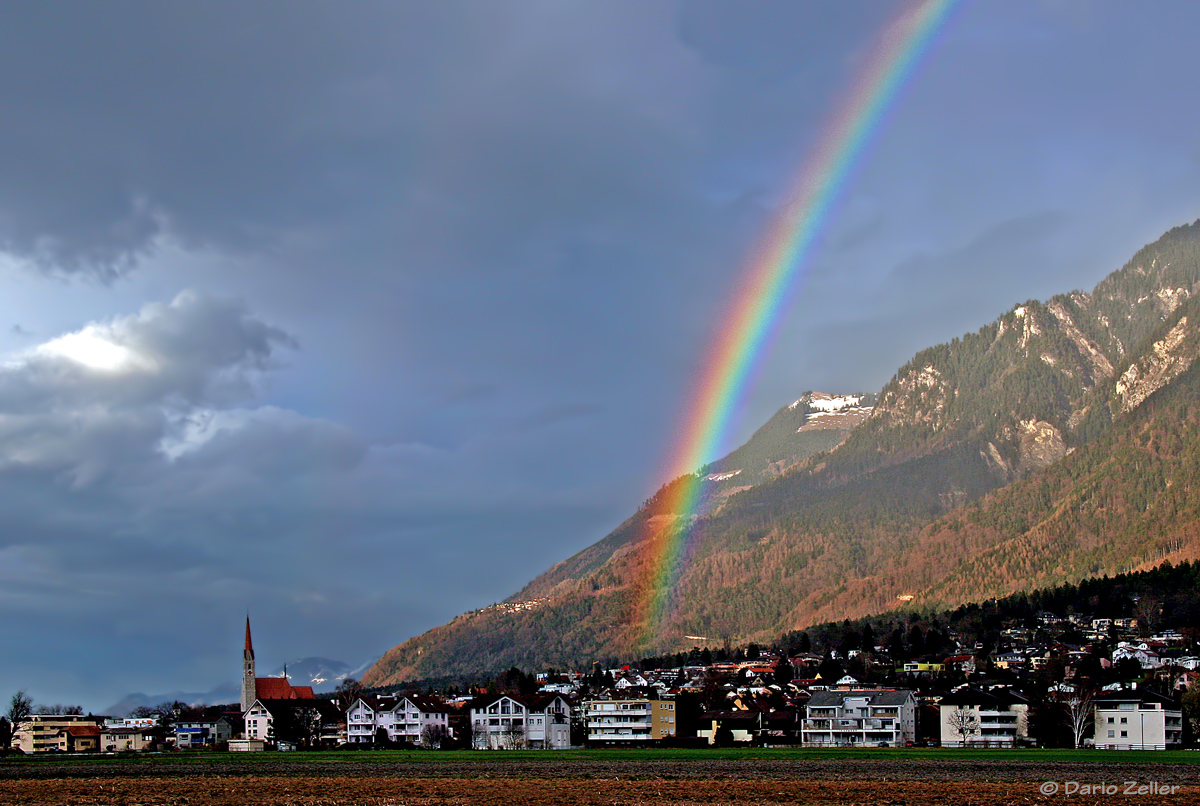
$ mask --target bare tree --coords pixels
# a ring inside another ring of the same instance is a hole
[[[966,746],[970,737],[980,729],[980,721],[977,715],[973,710],[963,707],[957,707],[948,714],[948,723],[952,730],[959,738],[961,745]]]
[[[357,679],[350,677],[346,677],[338,686],[335,691],[335,700],[339,708],[344,713],[364,691],[363,687]]]
[[[50,715],[83,715],[83,710],[81,705],[75,705],[54,704],[52,705],[36,705],[34,710],[38,713]]]
[[[33,712],[33,701],[27,694],[25,690],[18,690],[11,698],[9,708],[5,715],[11,727],[12,736],[16,737],[24,723],[28,722]]]
[[[1081,748],[1085,736],[1094,723],[1095,697],[1095,689],[1077,686],[1072,692],[1061,692],[1057,699],[1062,706],[1064,724],[1070,729],[1074,742],[1074,748]]]
[[[524,749],[526,742],[526,732],[523,720],[513,719],[504,731],[504,744],[507,749]]]
[[[431,724],[424,727],[421,733],[421,746],[430,749],[440,749],[453,737],[447,726],[439,724]]]

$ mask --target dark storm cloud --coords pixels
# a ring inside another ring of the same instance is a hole
[[[0,369],[0,641],[31,647],[45,638],[75,647],[89,668],[136,671],[89,675],[50,665],[7,666],[0,690],[48,680],[40,699],[116,698],[134,687],[207,689],[237,673],[237,622],[252,607],[265,657],[321,654],[355,662],[463,610],[503,598],[547,566],[601,537],[657,486],[661,463],[748,253],[785,204],[790,180],[886,23],[904,3],[565,2],[259,3],[10,5],[0,9],[0,272],[8,281],[8,360]],[[1188,6],[1164,4],[1132,16],[1116,4],[963,4],[938,37],[865,152],[804,273],[807,281],[748,409],[746,432],[806,388],[871,390],[917,349],[988,321],[1012,302],[1094,282],[1143,242],[1190,214],[1198,182],[1196,86]]]

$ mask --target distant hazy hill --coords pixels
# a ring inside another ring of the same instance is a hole
[[[632,583],[646,573],[646,533],[679,527],[671,516],[649,519],[654,506],[645,506],[605,539],[552,568],[504,604],[458,618],[390,650],[363,679],[372,686],[414,678],[524,666],[579,666],[598,658],[689,647],[688,634],[736,642],[767,639],[812,623],[879,612],[906,602],[951,604],[1200,554],[1200,370],[1193,366],[1200,347],[1200,222],[1168,232],[1088,292],[1022,303],[976,332],[922,351],[898,371],[873,400],[858,401],[860,425],[821,446],[788,440],[816,440],[811,423],[827,399],[808,395],[775,415],[745,447],[705,469],[706,502],[692,555],[677,585],[674,613],[652,645],[642,644],[630,617]]]
[[[332,691],[347,677],[359,677],[370,667],[370,663],[353,668],[344,662],[315,657],[292,660],[266,675],[272,677],[283,677],[285,667],[288,679],[295,685],[311,685],[317,693]],[[153,707],[166,702],[178,701],[192,706],[239,703],[241,698],[241,684],[223,683],[208,692],[192,692],[178,691],[149,695],[138,693],[130,694],[107,708],[104,713],[111,716],[125,716],[139,707]],[[236,668],[240,669],[240,656]]]

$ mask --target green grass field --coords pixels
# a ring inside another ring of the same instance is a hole
[[[681,762],[760,760],[803,762],[807,760],[834,761],[839,760],[988,761],[1055,762],[1121,764],[1177,764],[1194,765],[1200,763],[1200,752],[1184,750],[1174,751],[1114,751],[1042,749],[841,748],[837,749],[791,748],[667,749],[652,748],[619,749],[614,748],[559,751],[350,751],[235,753],[197,752],[103,756],[78,755],[10,756],[0,761],[4,764],[52,764],[60,761],[73,763],[159,765],[201,765],[234,761],[249,764],[268,762],[302,765],[313,763],[415,764],[468,763],[476,760],[502,764],[507,760],[527,762],[540,754],[563,761],[646,760]]]

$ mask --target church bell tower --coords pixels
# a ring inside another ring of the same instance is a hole
[[[241,702],[243,712],[249,711],[256,697],[255,666],[255,659],[252,645],[249,619],[248,615],[246,619]]]

